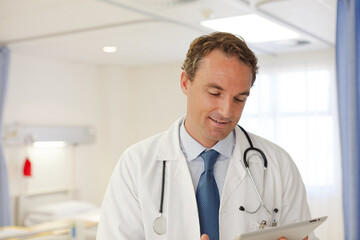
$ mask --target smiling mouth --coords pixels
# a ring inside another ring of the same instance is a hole
[[[231,122],[229,121],[225,121],[213,119],[213,118],[210,117],[208,118],[215,122],[219,124],[227,124]]]

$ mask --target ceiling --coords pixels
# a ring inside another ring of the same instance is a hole
[[[183,60],[190,42],[196,37],[213,31],[200,25],[200,20],[255,13],[295,30],[302,36],[300,41],[268,43],[249,45],[258,54],[278,54],[284,52],[300,51],[333,47],[335,43],[336,5],[336,0],[0,0],[0,45],[8,45],[13,52],[60,59],[69,61],[101,65],[110,65],[136,66]],[[102,48],[107,45],[117,46],[118,52],[111,54],[102,52]]]

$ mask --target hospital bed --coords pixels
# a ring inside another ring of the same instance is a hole
[[[16,217],[15,221],[16,225],[0,229],[0,240],[7,239],[34,239],[38,240],[43,239],[62,239],[91,240],[95,240],[98,221],[99,220],[100,208],[88,202],[74,200],[74,191],[70,189],[63,188],[59,189],[53,189],[21,194],[17,197],[16,206]]]

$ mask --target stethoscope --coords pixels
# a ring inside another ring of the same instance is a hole
[[[277,207],[271,212],[267,206],[265,204],[263,199],[264,193],[266,191],[263,190],[261,195],[257,187],[252,175],[247,159],[247,155],[249,151],[254,151],[260,154],[263,161],[264,166],[263,171],[263,182],[262,184],[264,188],[265,184],[266,173],[268,162],[266,156],[260,149],[254,147],[252,142],[248,134],[245,130],[245,129],[238,125],[239,127],[245,135],[249,143],[250,147],[248,148],[244,151],[243,162],[249,176],[258,198],[260,202],[259,206],[253,211],[246,210],[244,206],[240,206],[239,209],[241,211],[245,211],[246,213],[253,214],[257,213],[260,209],[262,207],[271,215],[273,219],[272,224],[272,226],[276,226],[276,221],[274,217],[274,216],[278,211]],[[263,228],[266,226],[267,222],[263,220],[260,225],[259,228]]]
[[[159,216],[154,220],[153,227],[154,231],[159,235],[162,235],[166,233],[166,220],[164,216],[163,215],[163,205],[164,193],[165,181],[165,177],[166,161],[163,161],[162,176],[161,194],[159,212]]]
[[[242,206],[240,206],[239,210],[251,214],[256,214],[262,206],[269,214],[273,216],[274,214],[278,212],[278,209],[276,208],[271,212],[265,204],[263,198],[264,192],[263,190],[261,195],[257,187],[254,180],[247,161],[247,153],[250,151],[254,151],[260,154],[262,159],[264,163],[263,176],[263,186],[265,186],[265,176],[267,168],[268,162],[264,153],[259,149],[254,147],[252,142],[248,134],[245,129],[238,125],[239,127],[245,135],[249,143],[250,147],[245,150],[243,159],[245,167],[250,178],[253,186],[255,190],[260,203],[257,209],[253,211],[249,211]],[[165,177],[166,161],[163,161],[162,173],[161,194],[159,212],[159,216],[154,220],[153,227],[154,231],[159,235],[162,235],[166,233],[166,220],[163,214],[164,186],[165,188]],[[260,229],[266,225],[266,221],[264,219],[260,225]]]

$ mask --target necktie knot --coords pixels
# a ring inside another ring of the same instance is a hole
[[[213,171],[214,166],[219,154],[218,152],[212,149],[211,150],[202,152],[200,155],[203,159],[204,161],[204,165],[205,171]]]

